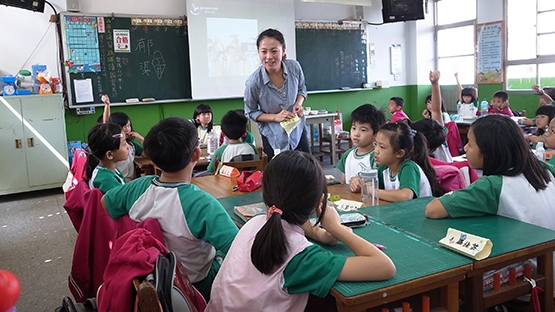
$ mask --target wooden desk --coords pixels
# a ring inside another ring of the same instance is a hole
[[[190,183],[197,185],[201,189],[205,191],[213,196],[217,199],[233,196],[247,194],[249,193],[237,191],[233,191],[232,188],[237,185],[237,177],[233,178],[226,177],[219,175],[209,175],[204,177],[193,178]],[[259,192],[263,189],[261,187],[254,191]]]
[[[314,135],[313,137],[314,129],[314,124],[321,125],[325,123],[331,123],[331,135],[332,141],[330,144],[330,155],[332,167],[336,165],[336,151],[335,136],[336,138],[335,131],[334,120],[338,113],[328,113],[324,114],[306,115],[306,124],[310,125],[310,133],[309,135],[311,139],[311,147],[315,146],[314,145]],[[319,139],[323,134],[319,130]],[[318,129],[323,129],[320,125]],[[319,147],[321,152],[321,145],[320,147]]]
[[[442,306],[453,312],[458,311],[458,302],[459,282],[464,280],[467,272],[471,270],[472,260],[463,256],[416,239],[393,227],[371,220],[369,226],[354,229],[355,233],[366,239],[388,246],[386,252],[397,266],[397,273],[391,280],[376,282],[336,282],[330,293],[336,300],[336,306],[339,311],[363,311],[370,308],[379,306],[428,291],[436,289],[440,290]],[[233,206],[238,205],[250,204],[262,201],[262,192],[254,192],[238,196],[226,197],[219,200],[235,222],[243,222],[233,212]],[[360,194],[351,193],[348,186],[338,184],[329,186],[328,191],[333,194],[339,194],[343,199],[360,200]],[[321,246],[333,253],[349,256],[354,254],[344,245],[340,243],[335,246]],[[365,208],[370,210],[378,207]]]

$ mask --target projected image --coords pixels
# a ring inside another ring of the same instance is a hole
[[[211,18],[206,18],[206,24],[207,28],[208,76],[213,77],[238,76],[249,76],[260,63],[258,56],[256,45],[256,39],[258,35],[258,24],[256,19]]]

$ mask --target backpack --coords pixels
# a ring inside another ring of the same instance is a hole
[[[190,281],[181,262],[177,260],[174,252],[170,252],[165,256],[159,253],[153,274],[147,275],[145,283],[151,283],[156,291],[156,295],[163,312],[202,312],[206,307],[206,302],[200,293],[194,287]],[[138,305],[137,311],[142,311],[141,306],[141,302],[151,302],[152,298],[141,298],[139,292]]]

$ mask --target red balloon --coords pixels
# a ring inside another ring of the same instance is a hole
[[[6,312],[11,311],[17,301],[20,294],[20,283],[16,276],[12,273],[8,271],[4,270],[0,270],[0,312]]]

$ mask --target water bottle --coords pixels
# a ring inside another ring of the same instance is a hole
[[[207,152],[211,157],[215,152],[216,150],[219,146],[219,137],[212,131],[210,131],[207,136]]]
[[[536,146],[536,150],[535,153],[538,159],[542,161],[545,161],[545,154],[544,143],[542,142],[538,142]]]
[[[379,200],[378,191],[379,187],[378,176],[378,169],[366,169],[361,172],[357,173],[361,180],[361,196],[364,206],[375,206],[379,205]]]
[[[489,104],[488,103],[486,99],[484,98],[480,105],[480,115],[483,117],[487,115],[488,113]]]
[[[462,114],[461,110],[462,106],[462,103],[459,101],[457,104],[457,113],[462,119]]]

